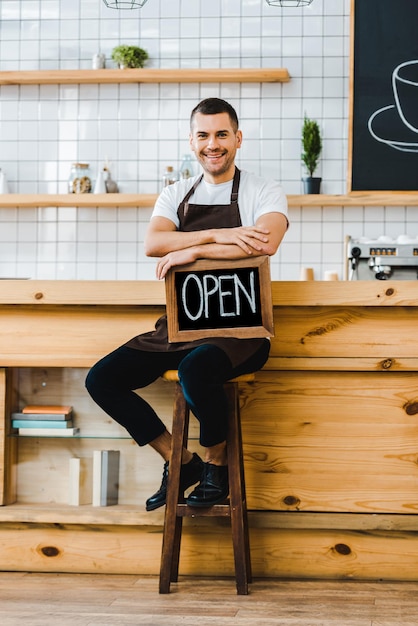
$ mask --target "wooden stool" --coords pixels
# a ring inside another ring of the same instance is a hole
[[[172,450],[169,469],[162,549],[159,592],[162,594],[170,592],[170,583],[178,581],[179,559],[183,517],[197,516],[208,517],[230,517],[231,523],[237,593],[241,595],[248,595],[248,585],[252,580],[249,539],[244,473],[238,386],[238,382],[253,382],[255,378],[254,374],[243,375],[226,383],[225,388],[228,399],[229,413],[227,443],[229,486],[229,499],[224,503],[205,508],[191,507],[179,502],[179,488],[182,453],[183,446],[187,448],[189,420],[189,410],[185,400],[176,370],[169,370],[162,376],[165,380],[176,381],[173,415],[172,438]]]

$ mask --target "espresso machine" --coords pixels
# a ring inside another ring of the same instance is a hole
[[[376,239],[362,237],[355,239],[348,236],[345,243],[346,249],[346,280],[418,280],[418,238],[414,238],[407,235],[400,235],[395,239],[385,236],[381,236]]]

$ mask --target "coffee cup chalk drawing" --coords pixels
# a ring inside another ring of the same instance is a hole
[[[192,264],[171,268],[166,277],[166,291],[168,332],[169,342],[187,341],[209,337],[223,337],[252,338],[273,336],[274,332],[271,290],[270,265],[269,257],[262,256],[249,259],[221,261],[209,260],[200,260]]]
[[[399,64],[392,72],[392,83],[394,103],[378,109],[368,119],[368,129],[374,139],[397,150],[405,152],[418,152],[418,60],[411,60]],[[391,128],[391,134],[388,133]]]

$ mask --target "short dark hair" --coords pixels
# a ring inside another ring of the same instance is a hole
[[[233,106],[225,100],[218,98],[208,98],[201,101],[193,110],[190,117],[190,127],[192,128],[193,121],[196,114],[200,113],[204,115],[213,115],[223,113],[228,113],[234,132],[238,131],[239,125],[238,116]]]

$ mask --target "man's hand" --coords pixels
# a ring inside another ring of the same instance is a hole
[[[193,248],[188,248],[172,252],[171,252],[166,255],[160,259],[157,265],[156,270],[156,275],[158,279],[163,279],[166,275],[168,271],[171,267],[185,265],[189,263],[193,263],[197,258],[197,251]]]
[[[268,229],[255,226],[249,227],[240,226],[242,227],[217,229],[213,230],[214,238],[214,243],[239,246],[246,254],[252,254],[253,251],[260,252],[263,250],[262,244],[266,244],[269,240],[268,236],[270,232]]]

